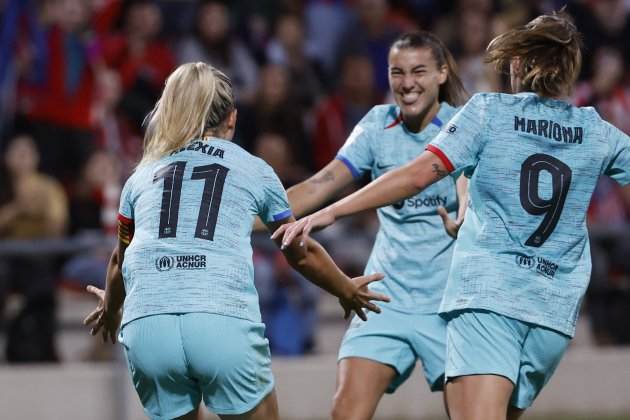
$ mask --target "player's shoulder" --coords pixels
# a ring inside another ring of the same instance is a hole
[[[446,102],[441,102],[440,104],[440,108],[438,112],[438,116],[442,121],[446,121],[453,117],[461,108],[462,107],[454,106]]]
[[[368,111],[359,123],[359,126],[366,130],[375,131],[383,130],[396,125],[401,122],[399,107],[393,104],[382,104],[375,106]]]

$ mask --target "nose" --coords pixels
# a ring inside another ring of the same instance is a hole
[[[408,90],[413,88],[415,83],[414,79],[412,75],[404,75],[402,82],[402,85],[403,89]]]

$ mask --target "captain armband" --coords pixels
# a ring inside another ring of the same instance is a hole
[[[133,237],[134,233],[134,223],[133,219],[130,219],[118,213],[118,237],[120,241],[126,245],[129,245]]]

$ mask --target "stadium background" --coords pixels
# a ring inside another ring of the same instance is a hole
[[[86,284],[101,285],[114,236],[119,191],[141,153],[142,121],[157,98],[167,75],[180,63],[203,60],[223,69],[234,81],[239,113],[237,142],[272,165],[287,188],[305,179],[332,159],[354,125],[374,105],[388,100],[386,50],[399,33],[420,28],[436,32],[454,53],[467,91],[506,91],[506,78],[483,63],[484,49],[491,37],[542,13],[562,7],[566,1],[466,0],[259,0],[255,1],[119,0],[0,0],[0,361],[0,406],[6,419],[36,418],[129,419],[142,417],[116,348],[90,339],[79,322],[95,302],[82,291]],[[594,269],[577,336],[564,363],[533,411],[548,418],[597,418],[596,413],[630,419],[630,191],[602,178],[589,211]],[[334,388],[335,353],[345,326],[335,302],[291,270],[264,234],[253,235],[256,282],[274,356],[282,418],[326,418]],[[568,2],[568,9],[585,38],[584,67],[571,99],[575,104],[595,106],[606,119],[630,134],[630,0],[585,0]],[[345,220],[318,236],[346,272],[358,275],[369,254],[377,225],[373,212]],[[440,396],[430,396],[418,373],[394,397],[386,397],[377,418],[441,418]]]

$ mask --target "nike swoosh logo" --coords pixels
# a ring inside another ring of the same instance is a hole
[[[395,166],[396,165],[381,165],[381,164],[377,162],[376,164],[376,168],[380,170],[391,168]]]

